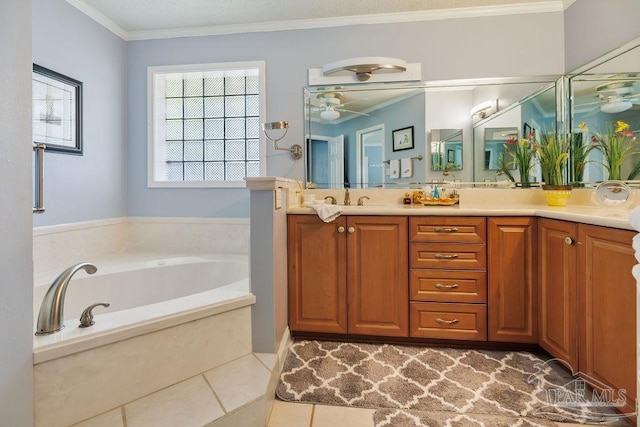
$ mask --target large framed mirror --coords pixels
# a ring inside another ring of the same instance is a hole
[[[305,142],[305,176],[307,188],[409,188],[437,180],[454,179],[464,182],[496,180],[495,171],[484,169],[484,148],[476,148],[476,144],[484,144],[484,127],[516,127],[521,137],[524,123],[541,128],[556,121],[555,83],[559,76],[535,76],[535,77],[401,83],[359,84],[327,87],[309,86],[304,89]],[[406,150],[393,150],[393,131],[413,127],[413,147]],[[492,99],[495,104],[494,114],[475,122],[471,112],[477,105]],[[511,120],[508,111],[517,116]],[[498,124],[501,120],[509,123]]]

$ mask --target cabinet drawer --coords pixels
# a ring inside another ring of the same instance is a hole
[[[484,271],[410,269],[410,299],[424,301],[457,302],[464,302],[485,303],[487,296],[487,277]]]
[[[485,304],[436,303],[410,302],[410,337],[485,341],[487,337],[487,310]]]
[[[483,217],[411,217],[409,228],[409,240],[419,242],[484,243],[486,240],[486,219]]]
[[[422,243],[412,243],[410,246],[410,268],[433,268],[456,269],[486,269],[486,248],[484,244],[444,244]]]

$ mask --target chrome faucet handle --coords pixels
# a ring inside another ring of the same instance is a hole
[[[358,198],[357,205],[359,206],[363,206],[364,204],[364,199],[369,200],[371,199],[367,196],[362,196]]]
[[[82,313],[80,317],[80,323],[79,327],[84,328],[89,327],[95,324],[93,320],[94,317],[92,311],[95,307],[100,306],[108,307],[111,305],[108,303],[97,303],[91,305],[85,309]]]
[[[327,196],[324,198],[325,202],[328,198],[330,200],[331,204],[337,204],[337,201],[334,196]]]

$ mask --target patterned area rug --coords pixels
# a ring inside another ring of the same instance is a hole
[[[380,409],[375,412],[374,417],[374,427],[385,427],[389,426],[398,427],[439,427],[443,426],[460,427],[555,427],[560,425],[554,422],[542,419],[519,417],[510,417],[497,415],[479,414],[460,414],[449,412],[432,412],[397,409]]]
[[[582,380],[577,379],[553,360],[547,360],[530,352],[522,352],[367,344],[304,340],[296,342],[289,350],[276,392],[281,400],[322,404],[374,408],[384,408],[443,413],[447,416],[464,414],[471,418],[486,414],[519,418],[518,423],[505,425],[540,426],[554,425],[540,421],[536,425],[529,418],[571,422],[606,422],[619,421],[620,415],[608,406],[593,407],[590,390]],[[406,420],[412,412],[379,412],[379,416]],[[463,417],[449,425],[481,425]],[[443,419],[432,421],[427,418],[426,423],[405,425],[430,425]],[[423,419],[425,414],[412,415]],[[375,424],[381,426],[402,424]]]

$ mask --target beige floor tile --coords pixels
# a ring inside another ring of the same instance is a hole
[[[123,424],[122,409],[118,408],[113,410],[97,416],[83,422],[74,425],[73,427],[123,427],[124,423]]]
[[[375,410],[371,409],[344,407],[319,405],[315,405],[312,423],[312,427],[335,427],[339,426],[360,427],[373,427],[373,417]]]
[[[314,404],[292,403],[276,400],[274,403],[267,427],[309,427],[311,424],[311,417]]]
[[[221,417],[224,413],[211,390],[202,376],[198,376],[167,388],[135,401],[125,406],[125,414],[128,427],[173,427],[177,426],[188,427],[203,426]]]
[[[277,360],[277,355],[272,353],[254,353],[255,357],[257,357],[268,369],[273,370],[276,364]]]
[[[227,413],[232,411],[262,396],[266,391],[271,372],[252,354],[249,354],[205,373],[205,377],[212,387],[222,404]]]

